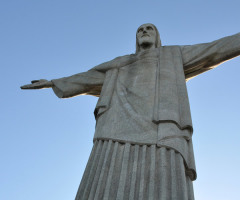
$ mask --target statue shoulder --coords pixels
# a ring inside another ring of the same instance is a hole
[[[110,61],[111,62],[120,62],[128,60],[136,57],[136,54],[126,54],[128,55],[119,56]]]
[[[103,72],[105,72],[112,69],[121,67],[127,64],[132,62],[136,57],[136,55],[134,54],[131,54],[127,55],[121,56],[114,58],[114,59],[103,63],[91,69]]]

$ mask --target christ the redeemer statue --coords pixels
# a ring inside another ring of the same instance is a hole
[[[185,46],[162,46],[157,28],[152,24],[143,24],[138,28],[136,36],[136,53],[119,57],[99,65],[85,72],[62,78],[49,81],[42,79],[21,87],[23,89],[34,89],[51,88],[59,98],[67,98],[79,95],[91,95],[99,97],[94,113],[96,118],[96,127],[93,148],[80,185],[75,200],[127,200],[194,200],[194,195],[192,183],[197,177],[196,173],[192,142],[193,129],[186,85],[186,81],[215,67],[225,61],[240,55],[240,34],[227,37],[208,43]]]

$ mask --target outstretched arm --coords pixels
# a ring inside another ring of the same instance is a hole
[[[108,62],[103,63],[89,70],[89,71],[58,79],[54,79],[50,81],[43,79],[32,81],[32,84],[25,85],[20,88],[23,89],[37,89],[52,88],[56,95],[60,98],[67,98],[79,95],[88,95],[99,96],[105,79],[105,75],[107,71],[112,69],[121,67],[129,64],[136,61],[137,59],[135,55],[128,55],[124,56],[118,57]]]
[[[209,43],[206,43],[193,45],[181,46],[183,60],[184,70],[186,78],[186,80],[188,80],[202,73],[214,68],[225,61],[226,61],[240,55],[240,33],[234,35],[226,37]]]
[[[35,80],[31,82],[32,84],[21,86],[21,89],[37,89],[52,88],[56,95],[60,98],[67,98],[79,95],[88,95],[99,96],[101,91],[105,76],[105,73],[94,70],[89,70],[89,71],[73,75],[73,76],[66,77],[58,79],[54,79],[50,81],[44,79],[36,80]]]

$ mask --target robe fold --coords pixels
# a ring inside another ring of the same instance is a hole
[[[196,171],[192,143],[192,137],[193,129],[186,85],[186,81],[202,73],[214,68],[218,65],[225,61],[240,55],[240,33],[232,36],[226,37],[209,43],[184,46],[166,46],[134,54],[123,56],[97,66],[86,72],[81,73],[68,77],[52,80],[54,93],[60,98],[66,98],[78,95],[91,95],[99,97],[94,113],[96,118],[96,129],[94,137],[94,141],[101,140],[109,140],[118,142],[142,145],[156,145],[159,147],[165,147],[176,150],[182,156],[185,166],[186,172],[192,181],[196,179]]]

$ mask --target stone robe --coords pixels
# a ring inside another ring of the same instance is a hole
[[[78,95],[91,95],[100,97],[94,113],[97,121],[94,140],[110,140],[125,143],[144,145],[151,145],[155,144],[159,147],[166,147],[172,149],[180,153],[183,158],[187,173],[191,180],[196,180],[196,173],[192,143],[192,135],[193,131],[189,104],[186,86],[186,81],[204,72],[214,68],[218,65],[227,60],[240,55],[240,33],[209,43],[185,46],[165,46],[135,54],[123,56],[97,66],[86,72],[63,78],[52,80],[54,85],[53,89],[56,95],[60,98],[66,98]]]

